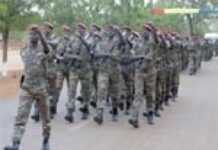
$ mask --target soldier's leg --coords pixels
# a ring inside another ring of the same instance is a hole
[[[31,109],[34,100],[33,98],[29,93],[23,90],[22,89],[19,98],[19,102],[18,106],[17,115],[15,121],[14,130],[12,140],[12,146],[6,147],[5,146],[5,150],[18,150],[22,139],[25,132],[25,130],[28,119]]]
[[[129,114],[129,111],[131,107],[134,97],[134,76],[132,72],[128,72],[128,74],[125,74],[124,78],[126,90],[126,114]]]
[[[56,92],[54,94],[54,102],[50,109],[51,109],[50,112],[55,115],[57,112],[57,106],[60,96],[63,86],[64,82],[65,76],[64,72],[59,71],[58,73],[57,71],[56,86],[56,90],[55,90]]]
[[[126,102],[127,94],[127,90],[125,78],[125,74],[122,72],[120,73],[119,84],[119,105],[118,103],[120,110],[124,110],[124,106]]]
[[[82,120],[86,120],[88,118],[89,112],[89,104],[91,97],[91,90],[92,90],[91,88],[93,84],[92,83],[92,72],[90,71],[86,71],[88,72],[83,72],[80,74],[81,88],[81,94],[83,98],[82,108],[81,106],[80,110],[82,113]]]
[[[55,114],[54,109],[56,107],[56,103],[57,101],[55,95],[56,97],[57,87],[57,77],[56,75],[52,77],[49,77],[48,80],[48,85],[49,85],[48,89],[49,99],[49,103],[50,117],[53,118]]]
[[[92,86],[91,84],[92,88],[91,88],[92,90],[91,95],[92,93],[91,97],[91,101],[90,104],[95,110],[97,106],[97,88],[98,90],[97,83],[97,78],[98,74],[97,69],[94,68],[93,70],[92,79]]]
[[[147,76],[145,80],[145,85],[146,93],[145,98],[146,96],[146,100],[147,116],[148,124],[151,125],[153,124],[153,119],[155,108],[155,98],[156,94],[155,96],[156,91],[155,93],[156,89],[156,75],[154,74]]]
[[[144,97],[144,79],[143,74],[139,73],[136,73],[135,76],[135,85],[134,83],[135,89],[135,93],[134,100],[131,107],[131,112],[129,122],[133,127],[138,128],[139,124],[139,117],[140,109],[143,103]]]
[[[110,96],[111,96],[112,108],[111,115],[112,113],[112,121],[117,121],[118,117],[117,119],[118,115],[118,110],[119,96],[118,96],[120,92],[119,89],[119,85],[120,77],[117,69],[115,69],[109,73],[112,73],[110,74],[111,84],[109,88]]]
[[[98,90],[97,93],[97,105],[96,112],[94,117],[94,121],[100,125],[103,123],[104,107],[104,102],[106,101],[108,93],[108,89],[109,79],[108,73],[99,72],[98,74],[97,81]]]
[[[79,77],[78,73],[72,72],[70,72],[69,75],[69,83],[68,96],[69,98],[67,104],[66,102],[67,114],[65,117],[65,120],[69,122],[70,123],[74,122],[74,118],[73,113],[74,113],[76,108],[75,109],[76,96],[76,92],[79,79]]]
[[[49,146],[50,132],[50,122],[48,102],[50,102],[47,99],[48,97],[45,92],[44,94],[40,95],[38,99],[37,100],[37,105],[39,109],[40,115],[40,116],[42,119],[42,123],[43,137],[42,150],[49,150]]]

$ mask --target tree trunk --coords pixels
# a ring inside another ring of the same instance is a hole
[[[9,27],[5,27],[5,30],[3,32],[3,58],[2,59],[3,63],[6,63],[8,59],[8,48],[9,34]]]

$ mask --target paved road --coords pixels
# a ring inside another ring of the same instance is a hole
[[[64,101],[66,100],[65,93],[63,93],[61,107],[60,105],[59,114],[52,123],[52,150],[132,150],[207,150],[218,150],[218,86],[218,59],[214,59],[212,62],[204,63],[203,68],[196,76],[189,76],[184,73],[181,77],[181,84],[180,95],[177,103],[172,103],[170,107],[165,110],[161,119],[156,119],[156,125],[152,126],[152,127],[145,124],[145,120],[141,119],[141,129],[132,129],[127,123],[127,117],[123,115],[118,123],[111,122],[108,116],[104,126],[99,127],[90,120],[82,122],[77,119],[76,123],[72,125],[67,124],[63,119],[64,113]],[[4,143],[4,145],[10,142],[10,138],[12,130],[13,117],[15,114],[17,101],[4,101],[0,103],[0,150]],[[35,124],[30,120],[22,146],[22,150],[39,150],[41,143],[41,124]]]

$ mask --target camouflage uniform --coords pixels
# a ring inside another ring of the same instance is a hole
[[[91,56],[89,50],[89,48],[84,44],[86,44],[84,40],[80,35],[76,34],[71,38],[71,42],[68,49],[66,50],[64,54],[64,58],[69,60],[70,62],[69,77],[69,99],[66,105],[67,109],[67,114],[65,117],[66,121],[73,122],[73,113],[75,110],[76,92],[79,81],[81,82],[81,93],[83,100],[83,106],[81,111],[83,112],[82,117],[82,119],[87,119],[89,113],[88,106],[89,100],[91,96],[91,70],[91,64],[90,66]]]
[[[134,98],[134,64],[128,62],[132,60],[131,59],[133,55],[134,51],[132,48],[132,44],[130,40],[131,32],[131,30],[127,27],[128,28],[124,30],[123,34],[124,42],[124,46],[125,46],[122,52],[120,57],[121,59],[121,64],[120,62],[121,67],[120,78],[120,99],[120,107],[121,109],[125,108],[123,106],[124,102],[126,105],[126,114],[129,114],[129,110],[131,106],[132,102]],[[128,31],[125,31],[126,30]]]
[[[90,49],[92,58],[91,63],[92,78],[91,79],[91,103],[90,101],[92,107],[96,108],[97,98],[97,76],[98,72],[97,67],[94,62],[93,57],[94,53],[98,43],[101,39],[101,28],[96,25],[92,25],[92,30],[89,34],[86,39],[86,41]]]
[[[132,106],[131,119],[130,117],[129,123],[135,127],[137,128],[138,126],[138,121],[140,108],[142,105],[144,100],[146,100],[147,115],[149,118],[148,117],[149,124],[153,124],[153,119],[150,117],[153,116],[154,108],[155,94],[156,74],[156,70],[154,64],[154,58],[153,60],[154,55],[151,44],[152,44],[149,38],[151,38],[149,34],[147,33],[143,33],[146,34],[141,37],[138,35],[133,42],[133,48],[135,53],[133,58],[135,67],[135,82],[134,86],[135,90],[134,100]]]
[[[59,89],[57,85],[57,69],[56,58],[54,57],[50,57],[46,63],[47,67],[47,77],[49,85],[48,89],[49,97],[50,115],[51,119],[56,114],[56,110],[57,104],[59,97],[59,93],[60,93]],[[51,49],[54,56],[57,54],[57,48],[59,40],[52,32],[47,32],[49,33],[44,33],[45,38],[47,42]],[[35,105],[34,115],[33,113],[32,118],[33,119],[36,121],[39,121],[39,111],[37,105]]]
[[[47,58],[53,56],[45,53],[39,43],[34,47],[28,44],[21,52],[21,57],[23,61],[24,65],[24,69],[23,74],[21,81],[21,90],[19,98],[19,104],[16,118],[15,122],[15,126],[13,136],[13,147],[8,147],[4,149],[7,150],[18,150],[19,148],[20,143],[25,131],[25,129],[33,103],[36,102],[36,104],[39,110],[42,119],[43,129],[44,145],[43,150],[48,150],[48,141],[50,134],[50,120],[48,108],[48,99],[49,97],[47,89],[48,89],[48,83],[46,71],[47,71],[47,65],[46,67]],[[30,38],[35,38],[35,34],[37,33],[32,33],[32,35],[30,35]]]
[[[102,124],[103,123],[103,119],[104,103],[109,95],[110,95],[112,102],[112,110],[113,120],[116,120],[117,114],[117,104],[119,89],[118,82],[119,84],[119,68],[118,61],[117,61],[119,57],[119,50],[118,46],[120,42],[120,38],[117,36],[117,32],[115,33],[112,29],[108,31],[104,31],[104,33],[101,40],[98,44],[94,53],[94,62],[98,71],[97,82],[97,88],[98,86],[97,95],[97,106],[96,113],[94,119],[98,124]]]

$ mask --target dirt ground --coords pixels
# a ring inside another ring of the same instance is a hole
[[[19,87],[19,85],[20,73],[21,75],[20,71],[16,70],[16,71],[14,70],[9,72],[7,77],[2,77],[4,78],[0,79],[0,100],[6,100],[14,98],[18,95]]]

